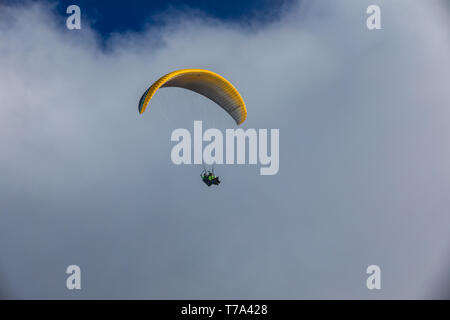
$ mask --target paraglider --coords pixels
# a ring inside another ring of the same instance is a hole
[[[202,180],[208,187],[214,184],[215,185],[219,185],[220,183],[219,177],[214,174],[214,170],[210,171],[208,171],[204,169],[200,175],[202,179]]]
[[[213,101],[223,109],[233,118],[237,125],[241,124],[246,120],[247,114],[247,110],[244,102],[241,96],[235,87],[225,78],[211,71],[202,69],[183,69],[171,72],[165,75],[152,84],[143,94],[139,102],[138,108],[141,115],[144,112],[155,94],[160,88],[171,87],[175,87],[182,88],[193,91],[204,96]],[[215,176],[214,172],[208,171],[204,169],[200,176],[205,184],[209,186],[213,185],[220,185],[219,177]]]
[[[150,101],[159,88],[174,87],[182,88],[193,91],[202,95],[213,101],[222,108],[235,120],[238,125],[242,124],[246,120],[247,114],[247,110],[244,102],[241,96],[234,86],[227,80],[221,76],[211,71],[202,69],[181,69],[165,75],[151,85],[143,94],[139,102],[139,113],[142,114],[146,109]]]

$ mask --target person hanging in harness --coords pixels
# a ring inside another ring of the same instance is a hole
[[[207,171],[205,168],[200,175],[203,181],[208,187],[214,184],[215,185],[219,185],[220,183],[219,177],[214,174],[214,170],[212,171]]]

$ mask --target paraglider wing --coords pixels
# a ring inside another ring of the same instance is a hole
[[[145,110],[153,96],[159,88],[168,87],[177,87],[187,89],[203,95],[213,101],[221,107],[235,120],[238,125],[245,121],[247,114],[246,106],[241,96],[234,86],[227,80],[221,76],[213,72],[202,69],[181,69],[183,70],[174,71],[162,77],[154,83],[145,91],[140,100],[139,105],[139,111],[141,115]]]

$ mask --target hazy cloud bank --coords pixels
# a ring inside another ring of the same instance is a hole
[[[221,22],[197,13],[164,17],[166,24],[147,28],[143,34],[116,34],[105,47],[100,46],[98,36],[85,22],[81,31],[69,31],[48,5],[0,6],[0,273],[8,287],[0,293],[17,298],[417,298],[432,297],[448,260],[450,192],[450,92],[450,43],[447,8],[441,1],[377,1],[382,9],[382,30],[368,31],[365,25],[365,9],[374,1],[300,1],[270,24]],[[191,128],[194,119],[203,119],[206,125],[222,128],[233,127],[233,121],[203,97],[180,90],[161,90],[148,112],[139,117],[137,110],[138,99],[149,84],[165,72],[186,67],[211,69],[231,80],[246,99],[249,114],[243,128],[280,128],[280,173],[273,177],[259,176],[257,166],[222,166],[217,169],[225,182],[217,190],[203,187],[197,166],[174,166],[170,161],[170,132],[177,127]],[[65,290],[65,270],[68,264],[79,264],[84,275],[81,293]],[[382,291],[369,292],[365,287],[367,265],[378,264],[382,270]]]

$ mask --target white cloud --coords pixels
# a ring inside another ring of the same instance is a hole
[[[0,7],[0,238],[1,266],[12,296],[32,298],[73,298],[64,288],[64,269],[71,264],[80,265],[87,278],[80,297],[94,298],[417,298],[429,293],[448,250],[449,168],[449,112],[450,44],[441,1],[380,1],[383,30],[369,31],[365,26],[367,1],[301,1],[269,25],[228,23],[200,16],[178,14],[162,26],[150,27],[141,34],[116,34],[105,47],[99,46],[98,35],[84,22],[82,32],[66,30],[64,21],[54,16],[50,6]],[[194,119],[201,118],[220,128],[232,127],[233,121],[206,99],[182,90],[161,90],[149,111],[139,117],[136,104],[145,88],[162,74],[183,67],[207,68],[224,75],[237,86],[247,103],[249,115],[245,127],[280,128],[280,173],[273,177],[260,177],[257,167],[224,166],[218,169],[225,182],[216,191],[202,187],[197,167],[175,167],[170,160],[170,132],[177,127],[191,128]],[[382,269],[382,291],[375,296],[365,288],[366,266],[377,263]]]

